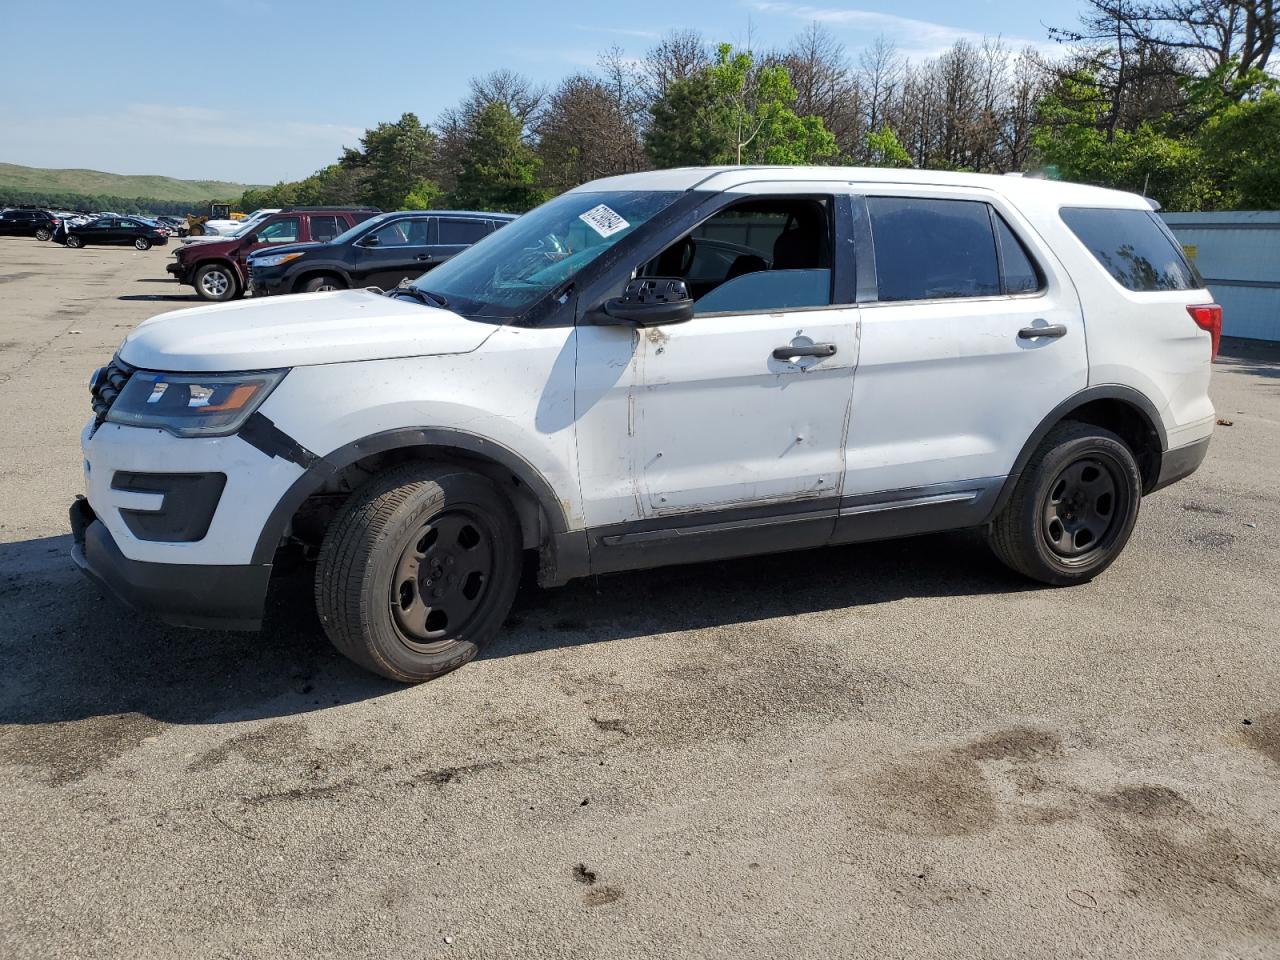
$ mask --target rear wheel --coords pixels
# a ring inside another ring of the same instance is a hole
[[[72,234],[68,234],[66,241],[66,246],[74,248],[79,248],[83,246],[83,240],[78,235]]]
[[[423,682],[473,660],[481,645],[498,631],[514,599],[522,563],[518,520],[509,502],[489,479],[457,467],[412,463],[377,476],[355,493],[326,533],[318,559],[315,588],[317,609],[327,635],[340,652],[370,670],[400,682]]]
[[[302,292],[322,292],[346,289],[346,285],[341,278],[334,275],[326,274],[308,279],[303,285]]]
[[[1041,582],[1054,585],[1070,585],[1089,581],[1108,567],[1125,547],[1138,515],[1142,489],[1141,476],[1133,454],[1120,437],[1100,427],[1067,420],[1051,430],[1025,467],[1009,502],[991,526],[988,538],[994,552],[1009,567]]]
[[[38,227],[35,232],[35,238],[40,241],[47,241],[51,238],[52,234],[49,228],[45,227]]]
[[[193,284],[197,293],[202,299],[218,302],[233,299],[239,294],[239,286],[233,273],[227,266],[215,263],[202,266],[197,271],[193,279]]]
[[[144,237],[136,237],[132,244],[140,250],[151,250],[151,241]]]

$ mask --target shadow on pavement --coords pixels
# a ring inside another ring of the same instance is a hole
[[[204,302],[194,293],[189,294],[152,294],[122,295],[116,298],[121,301],[172,301],[197,304]]]
[[[0,724],[38,725],[131,713],[165,723],[204,724],[296,715],[393,693],[405,688],[364,672],[331,649],[314,614],[309,568],[273,580],[263,632],[255,634],[188,630],[170,627],[121,606],[73,568],[69,535],[0,545],[0,605],[7,627],[0,636]],[[514,657],[536,651],[769,619],[908,598],[994,594],[1035,588],[998,565],[975,532],[960,533],[626,574],[576,582],[558,590],[523,589],[503,632],[480,654],[483,659]]]
[[[1219,354],[1215,362],[1216,366],[1226,367],[1245,374],[1269,378],[1280,378],[1280,343],[1224,337],[1221,342]]]

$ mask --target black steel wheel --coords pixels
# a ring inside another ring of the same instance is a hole
[[[1055,585],[1069,585],[1090,580],[1109,566],[1124,548],[1136,521],[1142,493],[1141,475],[1132,452],[1120,437],[1102,428],[1088,424],[1066,421],[1052,429],[1024,467],[1008,504],[990,526],[989,541],[996,555],[1011,568],[1042,582]]]
[[[315,587],[317,610],[327,634],[339,651],[368,669],[400,682],[420,682],[453,670],[474,658],[482,644],[500,630],[518,586],[522,555],[519,522],[511,503],[491,479],[451,465],[416,463],[394,468],[376,477],[355,493],[328,528],[318,558]]]

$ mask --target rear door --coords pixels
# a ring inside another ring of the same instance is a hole
[[[493,230],[491,222],[484,219],[439,217],[436,221],[437,234],[432,249],[431,267],[447,260],[489,234]]]
[[[860,293],[862,336],[846,454],[841,531],[857,530],[856,516],[889,500],[910,502],[934,497],[982,513],[1036,426],[1065,398],[1086,386],[1088,371],[1084,328],[1078,298],[1064,269],[1016,209],[1002,198],[985,191],[893,186],[868,190],[859,225],[859,248],[875,269]]]

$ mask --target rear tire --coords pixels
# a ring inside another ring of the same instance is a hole
[[[72,248],[81,248],[83,245],[83,241],[78,235],[72,234],[68,234],[65,245]]]
[[[144,237],[139,237],[135,239],[134,244],[135,248],[140,251],[145,251],[149,250],[152,244],[150,240]]]
[[[346,289],[347,285],[341,278],[333,275],[325,274],[308,279],[303,285],[302,292],[311,293]]]
[[[39,241],[48,241],[52,235],[51,231],[45,227],[41,227],[36,229],[34,236]]]
[[[214,263],[199,267],[193,278],[193,286],[198,296],[207,301],[221,302],[233,299],[240,295],[241,291],[235,276],[229,267]]]
[[[467,664],[500,628],[512,604],[519,581],[522,556],[519,523],[511,504],[491,480],[456,466],[416,463],[394,468],[374,478],[357,490],[329,527],[319,553],[315,583],[316,608],[329,639],[341,653],[367,669],[399,682],[416,684]]]
[[[987,538],[996,556],[1010,568],[1042,583],[1063,586],[1088,582],[1114,562],[1126,544],[1138,516],[1143,481],[1135,457],[1123,440],[1112,432],[1089,424],[1065,420],[1050,431],[1025,466],[1008,504],[990,527]]]

